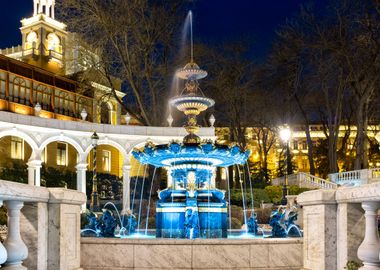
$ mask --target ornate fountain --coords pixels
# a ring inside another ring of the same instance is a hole
[[[225,198],[225,191],[217,189],[215,185],[215,173],[217,167],[226,167],[236,164],[244,164],[249,156],[249,151],[243,151],[237,146],[220,145],[211,141],[202,141],[197,134],[200,127],[197,123],[197,116],[201,113],[214,105],[214,100],[205,97],[199,86],[199,80],[207,77],[207,72],[201,69],[193,60],[183,68],[178,70],[175,75],[185,81],[185,87],[179,95],[170,99],[169,103],[187,116],[187,122],[185,126],[187,133],[182,142],[173,142],[163,145],[155,145],[148,142],[142,150],[137,149],[133,150],[133,155],[140,163],[166,168],[168,175],[167,188],[159,192],[159,199],[156,206],[156,237],[171,238],[227,238],[227,204]]]

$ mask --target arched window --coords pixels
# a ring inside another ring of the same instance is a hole
[[[38,102],[41,106],[43,110],[50,110],[51,100],[51,91],[47,86],[40,84],[35,88],[33,99],[35,104],[36,103]]]
[[[57,51],[59,51],[60,44],[60,40],[58,36],[56,34],[52,33],[51,33],[47,35],[48,45],[48,50]]]
[[[11,86],[9,90],[9,95],[10,101],[25,104],[27,103],[27,99],[26,82],[22,78],[16,77],[13,80],[13,81],[10,86]]]
[[[104,101],[101,105],[100,110],[100,117],[101,123],[106,124],[111,124],[111,114],[112,108],[109,103],[105,102]]]
[[[32,48],[36,48],[37,41],[38,37],[36,33],[36,32],[33,31],[29,33],[26,38],[27,43],[26,44],[26,48],[24,49],[28,49],[27,50]]]

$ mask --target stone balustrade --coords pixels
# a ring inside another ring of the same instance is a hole
[[[331,181],[339,185],[346,186],[359,186],[363,184],[368,184],[380,181],[380,168],[372,168],[370,169],[365,169],[352,171],[342,172],[331,174],[328,176],[330,180]]]
[[[380,270],[380,242],[378,232],[378,225],[377,220],[380,207],[380,183],[378,182],[357,187],[351,187],[326,190],[315,190],[303,193],[298,196],[298,203],[303,206],[304,245],[303,249],[304,269],[319,270],[344,270],[348,261],[362,262],[364,266],[359,269],[364,270]]]
[[[80,208],[86,199],[84,194],[76,191],[58,188],[47,188],[28,185],[0,180],[0,205],[4,204],[7,210],[8,216],[8,231],[7,236],[3,244],[0,243],[0,265],[4,265],[2,269],[15,270],[23,269],[52,270],[69,270],[80,269]]]

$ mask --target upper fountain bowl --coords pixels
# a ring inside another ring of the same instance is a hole
[[[176,75],[177,77],[182,79],[185,80],[199,80],[204,78],[209,74],[204,70],[200,69],[200,68],[195,62],[191,61],[182,68],[177,70]]]
[[[194,167],[200,165],[223,167],[227,167],[236,164],[244,164],[248,159],[250,152],[249,150],[243,152],[237,145],[233,146],[221,145],[210,142],[206,142],[198,144],[190,144],[173,142],[169,144],[156,145],[149,143],[145,146],[143,150],[135,149],[132,153],[134,157],[142,164],[149,164],[158,167],[173,167],[180,165]]]

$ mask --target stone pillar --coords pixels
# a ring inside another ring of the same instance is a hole
[[[8,234],[4,244],[8,254],[7,260],[3,269],[16,270],[26,270],[27,268],[22,265],[23,261],[28,257],[28,250],[26,246],[21,237],[20,230],[20,211],[23,206],[23,202],[19,201],[6,201],[5,205],[7,209],[8,217]]]
[[[48,222],[49,226],[48,237],[48,255],[47,262],[49,270],[69,270],[80,269],[80,209],[87,199],[83,193],[72,190],[57,188],[49,188],[50,196],[48,207]]]
[[[28,258],[23,262],[29,269],[48,270],[47,259],[48,249],[48,218],[47,203],[25,203],[24,207],[22,208],[20,221],[21,225],[21,235],[24,241],[28,248]]]
[[[7,257],[7,252],[5,248],[1,242],[0,243],[0,265],[4,263],[6,261]],[[1,200],[0,203],[0,207],[1,207],[3,203]]]
[[[377,212],[380,207],[380,201],[369,201],[362,203],[362,207],[365,211],[365,236],[363,241],[358,250],[358,255],[359,259],[363,262],[364,266],[359,269],[361,270],[380,270],[380,262],[379,258],[380,252],[380,243],[378,231],[377,220]]]
[[[127,164],[123,165],[123,212],[124,212],[130,209],[130,174],[131,166],[130,164]]]
[[[40,170],[42,166],[42,161],[40,160],[35,159],[33,160],[29,160],[27,164],[28,166],[28,184],[31,185],[40,186],[41,184],[41,177]]]
[[[337,226],[336,222],[337,208],[335,197],[335,190],[315,190],[300,194],[298,197],[298,203],[303,206],[304,243],[303,248],[304,269],[319,270],[337,270]]]
[[[364,238],[365,224],[363,216],[363,211],[358,203],[342,203],[344,202],[338,204],[337,213],[337,270],[344,270],[348,261],[359,261],[357,255],[357,251],[359,246]]]
[[[80,163],[76,165],[77,175],[77,190],[83,193],[87,196],[86,193],[86,173],[88,164],[84,163]],[[86,203],[81,206],[82,210],[85,210],[86,208]]]

